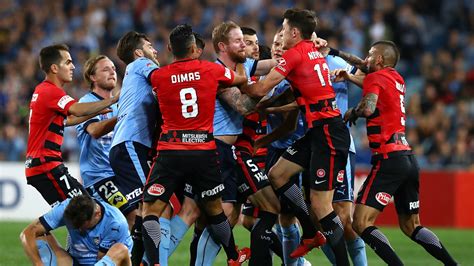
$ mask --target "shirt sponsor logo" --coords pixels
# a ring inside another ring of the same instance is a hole
[[[165,188],[160,184],[152,184],[147,190],[148,194],[155,196],[160,196],[165,192]]]
[[[380,192],[375,195],[376,200],[381,204],[385,206],[389,203],[391,199],[391,195],[387,193],[383,192]]]
[[[414,201],[416,202],[409,202],[409,210],[411,210],[418,209],[419,207],[419,201]]]
[[[186,143],[205,143],[207,138],[207,134],[199,134],[187,133],[183,133],[182,135],[181,142]]]
[[[62,109],[64,109],[66,105],[70,102],[74,100],[73,98],[68,95],[63,96],[58,102],[57,105]]]
[[[220,192],[224,189],[224,185],[222,184],[221,184],[217,186],[212,189],[204,191],[202,191],[201,196],[203,199],[206,196],[213,196]]]
[[[340,170],[337,175],[337,179],[336,177],[337,182],[342,183],[343,183],[344,179],[344,175],[345,171],[344,170]]]

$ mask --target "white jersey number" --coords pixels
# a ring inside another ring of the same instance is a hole
[[[197,94],[194,88],[185,88],[180,90],[180,98],[182,105],[181,110],[182,108],[182,114],[184,118],[192,118],[197,116],[198,114]]]
[[[329,85],[333,86],[332,85],[331,81],[330,72],[327,63],[323,63],[322,65],[322,69],[321,71],[321,65],[319,64],[315,64],[314,66],[314,70],[317,74],[319,79],[322,86],[326,86],[326,83],[324,79],[323,75],[322,70],[324,70],[327,71],[328,75],[328,79]]]

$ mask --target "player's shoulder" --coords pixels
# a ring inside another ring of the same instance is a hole
[[[99,98],[91,92],[88,92],[88,93],[81,97],[79,100],[80,103],[93,102],[98,101],[101,99]]]
[[[150,59],[145,57],[140,57],[136,59],[127,66],[127,70],[132,70],[146,68],[154,69],[159,67]]]

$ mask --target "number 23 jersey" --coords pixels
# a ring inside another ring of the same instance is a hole
[[[151,83],[156,94],[163,120],[161,136],[157,146],[157,150],[208,150],[215,149],[215,143],[212,136],[215,102],[217,90],[219,85],[226,87],[231,85],[234,79],[234,72],[218,64],[206,61],[202,61],[195,59],[183,59],[154,71],[151,76]]]

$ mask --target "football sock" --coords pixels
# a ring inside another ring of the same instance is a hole
[[[345,241],[343,236],[344,232],[342,224],[339,218],[336,213],[333,211],[319,221],[324,232],[323,233],[327,239],[336,258],[336,265],[349,265],[349,261],[347,253]]]
[[[444,263],[444,265],[457,265],[457,263],[450,255],[446,249],[442,244],[438,238],[433,232],[426,228],[422,226],[418,226],[412,234],[411,239],[420,245],[429,253],[434,257]]]
[[[194,227],[194,231],[192,240],[190,244],[190,266],[195,266],[196,264],[197,251],[198,247],[198,243],[203,231],[195,226]]]
[[[228,260],[233,259],[231,260],[236,260],[238,257],[238,253],[236,249],[232,230],[230,224],[225,215],[223,211],[220,214],[212,216],[208,216],[209,226],[210,232],[212,236],[217,242],[221,244],[226,253]]]
[[[197,266],[201,266],[214,265],[214,262],[220,249],[220,245],[216,243],[212,237],[211,236],[208,228],[206,227],[202,232],[201,236],[199,239],[197,249],[196,261],[195,265]]]
[[[159,249],[160,257],[160,266],[167,266],[168,264],[169,249],[170,241],[170,220],[162,217],[159,218],[161,236]]]
[[[272,265],[272,257],[270,251],[270,247],[273,243],[275,237],[277,241],[280,242],[277,236],[273,233],[272,228],[278,216],[277,214],[272,213],[260,210],[259,215],[259,219],[253,227],[251,231],[251,253],[252,255],[249,262],[249,265]],[[281,254],[281,242],[280,244],[280,256]]]
[[[346,240],[346,241],[348,252],[350,256],[354,266],[364,266],[368,265],[367,258],[364,241],[359,237],[355,238],[357,239],[351,240]]]
[[[289,204],[291,207],[295,215],[298,219],[302,227],[303,231],[303,238],[313,238],[316,234],[316,229],[312,222],[308,212],[308,208],[305,202],[301,189],[295,184],[291,182],[289,182],[284,185],[275,191],[278,197],[279,195],[280,201],[284,204]]]
[[[327,243],[321,247],[322,250],[326,257],[332,265],[336,265],[336,260],[333,252],[329,243]]]
[[[143,238],[143,242],[148,259],[150,264],[160,264],[159,257],[159,251],[161,235],[160,225],[158,217],[153,215],[149,215],[145,217],[144,216],[142,228]]]
[[[142,217],[137,215],[135,218],[134,226],[133,224],[131,231],[131,235],[133,242],[133,247],[131,253],[131,257],[132,265],[135,266],[139,266],[142,261],[144,251],[142,233]]]
[[[171,219],[170,226],[171,229],[170,242],[168,254],[168,258],[174,252],[176,248],[179,244],[190,227],[182,220],[182,218],[177,215],[176,215]]]
[[[282,240],[284,256],[284,264],[288,266],[293,266],[298,265],[298,260],[301,258],[295,259],[291,258],[289,255],[296,249],[300,242],[300,232],[298,227],[297,224],[293,224],[288,227],[284,227],[284,226],[281,227],[282,233]]]
[[[382,260],[389,265],[404,265],[400,259],[394,251],[385,235],[375,226],[369,226],[362,232],[361,237],[374,251]]]

